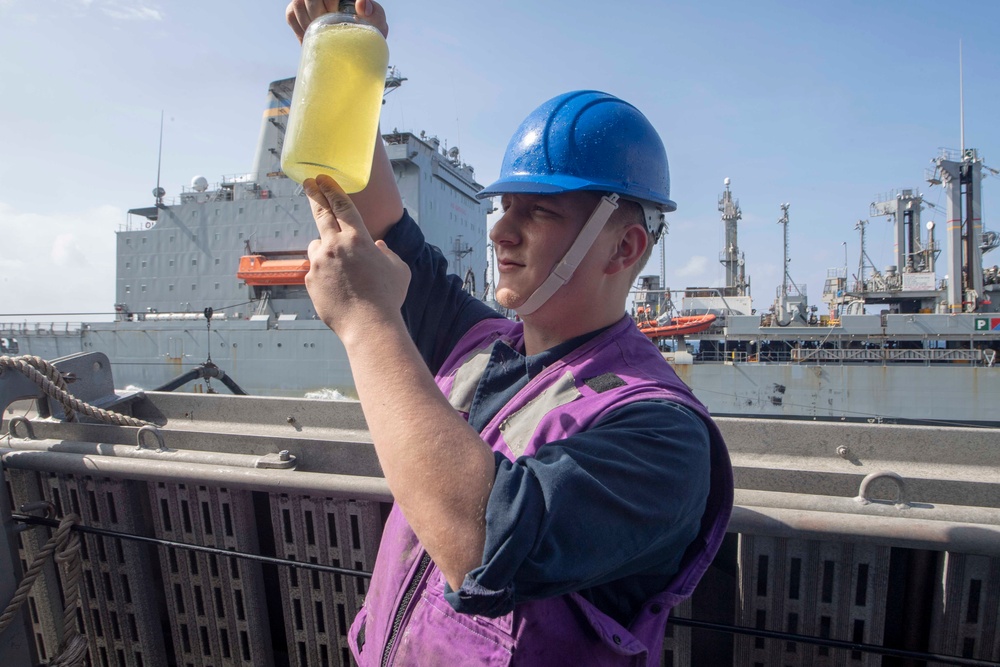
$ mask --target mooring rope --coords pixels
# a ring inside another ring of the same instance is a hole
[[[53,365],[37,356],[26,355],[18,357],[0,356],[0,369],[6,368],[19,371],[36,384],[49,396],[63,405],[67,421],[73,421],[76,412],[105,422],[122,426],[134,426],[139,427],[149,425],[150,423],[133,417],[102,409],[82,401],[71,395],[61,374]]]
[[[61,519],[55,532],[33,559],[13,597],[0,617],[0,635],[16,617],[21,605],[27,600],[32,587],[51,555],[61,569],[61,585],[64,603],[61,640],[59,646],[59,654],[49,663],[51,667],[77,667],[83,665],[87,654],[87,641],[78,631],[76,615],[80,599],[80,584],[82,572],[82,563],[79,535],[71,529],[80,520],[77,514],[67,514]]]

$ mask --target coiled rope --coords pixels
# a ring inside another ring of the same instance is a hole
[[[150,423],[133,417],[95,407],[72,396],[68,391],[66,383],[61,374],[53,365],[37,356],[25,355],[20,357],[0,356],[0,369],[9,369],[19,371],[43,390],[46,395],[60,402],[64,409],[67,421],[73,421],[77,413],[101,420],[105,422],[122,426],[134,426],[139,427],[149,425]]]
[[[1,635],[16,617],[18,611],[27,598],[33,585],[49,558],[53,556],[61,571],[60,579],[64,603],[61,640],[59,646],[59,654],[49,663],[50,667],[77,667],[83,665],[87,655],[87,641],[78,631],[76,615],[80,599],[80,584],[82,573],[82,563],[79,537],[71,528],[80,520],[77,514],[67,514],[62,518],[56,531],[34,558],[15,594],[0,617],[0,633]]]

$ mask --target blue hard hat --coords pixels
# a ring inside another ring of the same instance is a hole
[[[586,190],[617,193],[622,197],[653,205],[662,212],[675,211],[677,206],[670,198],[670,181],[667,155],[659,135],[643,114],[630,104],[607,93],[585,90],[566,93],[549,100],[533,111],[521,124],[509,142],[502,164],[500,178],[477,194],[479,199],[509,193],[544,194]]]

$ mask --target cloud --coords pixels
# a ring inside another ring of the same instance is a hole
[[[105,14],[116,20],[161,21],[165,16],[163,12],[154,6],[143,3],[138,3],[134,4],[107,0],[100,4],[99,8]]]
[[[165,17],[164,12],[153,2],[146,0],[77,0],[77,4],[85,10],[97,10],[109,17],[116,20],[127,21],[162,21]],[[0,0],[0,7],[5,2],[10,0]]]
[[[65,8],[41,4],[36,0],[0,0],[0,11],[17,6],[21,8],[30,7],[32,11],[19,18],[37,21],[41,15],[56,11],[74,11],[78,14],[96,10],[115,20],[122,21],[163,21],[167,15],[160,9],[156,3],[148,0],[77,0]]]
[[[116,243],[114,233],[124,218],[124,210],[111,206],[100,206],[82,211],[62,214],[45,214],[19,211],[0,201],[0,238],[4,239],[5,252],[0,255],[0,293],[4,294],[0,308],[0,320],[23,321],[25,313],[112,312],[115,297]],[[43,318],[47,321],[65,319],[57,317]]]
[[[84,268],[89,266],[87,259],[87,253],[82,246],[81,240],[74,233],[61,233],[56,236],[53,242],[50,256],[53,262],[56,266],[61,268],[65,267],[72,268],[76,266],[80,268]]]
[[[699,276],[705,273],[708,265],[708,260],[705,256],[696,255],[691,257],[685,264],[674,271],[677,276],[685,278]]]

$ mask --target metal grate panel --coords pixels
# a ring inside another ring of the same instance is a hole
[[[170,630],[177,664],[194,667],[249,665],[267,667],[273,664],[268,614],[260,565],[249,561],[168,547],[159,547],[165,602],[171,619]],[[260,554],[251,492],[217,487],[159,482],[148,485],[154,526],[158,537],[181,542],[252,554]]]
[[[939,576],[939,585],[935,593],[933,624],[935,630],[932,634],[930,650],[936,653],[988,660],[1000,662],[1000,637],[998,633],[1000,617],[1000,558],[947,552],[944,557]]]
[[[284,494],[271,494],[270,499],[277,556],[295,560],[369,571],[373,569],[382,527],[380,503],[341,500]],[[354,664],[347,642],[347,632],[367,593],[368,579],[300,569],[282,568],[279,572],[290,664],[298,667]]]
[[[857,543],[823,542],[741,534],[739,544],[740,587],[738,624],[757,628],[875,644],[881,643],[884,630],[890,556],[890,548]],[[851,666],[868,667],[882,664],[880,656],[773,639],[739,636],[735,643],[735,665],[811,665],[817,667]]]
[[[149,584],[154,580],[150,548],[140,544],[92,535],[81,535],[81,553],[83,560],[82,603],[78,613],[78,628],[88,639],[91,666],[96,667],[155,667],[167,665],[159,618],[157,588]],[[134,534],[146,534],[138,489],[142,486],[128,481],[72,475],[40,474],[9,470],[15,505],[45,499],[54,505],[56,517],[70,512],[78,514],[84,524]],[[62,607],[55,577],[47,577],[45,586],[35,585],[30,604],[39,659],[53,658],[58,648],[58,620]],[[22,562],[28,562],[48,538],[49,532],[34,529],[22,534]]]

